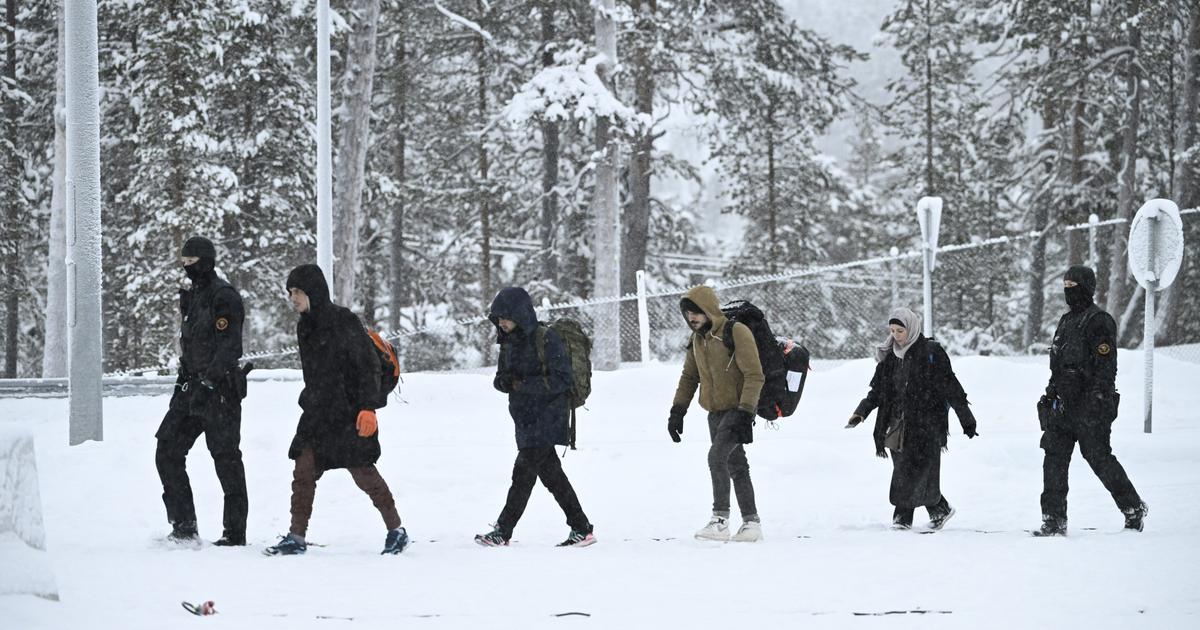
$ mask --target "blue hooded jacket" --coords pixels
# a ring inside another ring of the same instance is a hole
[[[548,327],[545,332],[545,371],[537,351],[536,330],[539,325],[529,293],[518,287],[508,287],[499,291],[489,309],[489,319],[496,327],[501,350],[494,385],[496,389],[509,395],[509,410],[515,424],[515,437],[519,449],[543,447],[568,444],[568,417],[567,394],[572,384],[571,364],[560,336]],[[513,320],[518,326],[510,333],[505,333],[499,326],[499,319]]]

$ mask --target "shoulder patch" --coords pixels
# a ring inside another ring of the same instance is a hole
[[[1100,343],[1097,348],[1097,353],[1102,356],[1106,356],[1110,354],[1112,350],[1111,344],[1106,343]]]
[[[219,317],[215,323],[215,327],[217,331],[225,331],[229,325],[229,321],[227,317]]]

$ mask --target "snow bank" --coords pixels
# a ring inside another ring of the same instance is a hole
[[[45,552],[46,547],[33,438],[29,433],[0,426],[0,566],[5,567],[0,573],[0,594],[30,594],[53,600],[58,599],[54,576]]]

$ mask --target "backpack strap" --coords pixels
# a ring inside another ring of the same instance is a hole
[[[535,330],[535,346],[539,361],[542,367],[543,376],[548,376],[548,366],[546,360],[546,333],[547,327],[544,323],[539,322]]]
[[[576,450],[576,432],[577,422],[576,411],[573,407],[570,412],[569,425],[569,446],[570,450]]]

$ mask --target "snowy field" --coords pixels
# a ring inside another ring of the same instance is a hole
[[[756,544],[700,543],[690,536],[706,522],[711,508],[703,414],[694,404],[680,445],[672,444],[664,427],[679,366],[661,365],[595,375],[593,396],[580,420],[580,450],[567,453],[564,464],[596,529],[599,544],[585,549],[558,549],[568,530],[550,495],[539,485],[510,548],[482,549],[471,541],[495,519],[504,499],[515,449],[504,397],[492,390],[490,376],[474,374],[407,375],[402,397],[379,414],[384,457],[379,462],[415,544],[399,557],[378,556],[386,532],[377,513],[344,471],[332,471],[320,482],[308,539],[323,544],[301,557],[264,558],[259,551],[287,530],[291,466],[286,454],[298,414],[299,383],[254,383],[244,408],[243,443],[251,505],[248,548],[168,549],[159,539],[167,530],[154,463],[154,432],[167,405],[167,396],[105,400],[105,442],[67,447],[66,400],[0,400],[0,422],[28,427],[36,437],[48,548],[62,598],[57,603],[26,596],[0,596],[0,626],[6,630],[56,629],[485,628],[1200,628],[1200,422],[1200,398],[1195,365],[1159,356],[1155,434],[1142,434],[1141,355],[1121,352],[1122,415],[1114,426],[1113,448],[1151,509],[1144,534],[1123,533],[1121,515],[1077,452],[1072,468],[1069,538],[1040,540],[1024,533],[1040,521],[1041,454],[1034,405],[1049,372],[1044,363],[964,356],[954,363],[973,404],[982,436],[969,442],[954,423],[949,453],[943,458],[943,490],[958,512],[941,534],[891,531],[887,490],[891,464],[874,458],[869,424],[851,431],[842,428],[871,376],[870,361],[816,365],[799,412],[774,432],[759,429],[749,453],[766,540]],[[203,538],[219,537],[221,492],[201,440],[189,461]],[[194,618],[181,609],[180,601],[215,600],[219,615]]]

